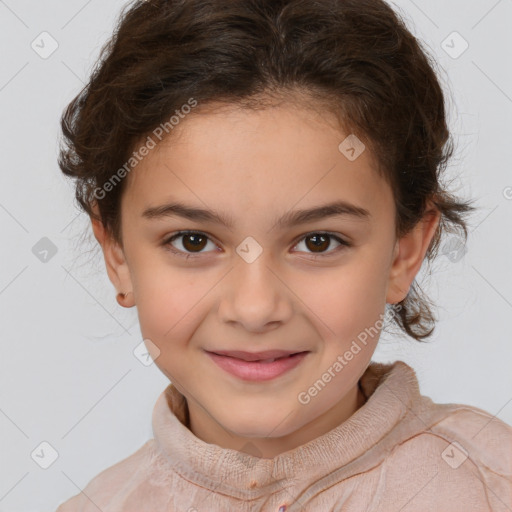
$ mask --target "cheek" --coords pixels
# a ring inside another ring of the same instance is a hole
[[[185,272],[162,266],[144,264],[139,267],[133,278],[136,291],[137,310],[142,334],[145,338],[151,339],[157,346],[179,340],[186,339],[187,333],[192,329],[196,319],[201,297],[208,291],[207,282],[203,286],[200,280]]]
[[[319,274],[313,279],[309,277],[304,277],[296,289],[297,294],[305,305],[307,314],[317,326],[319,331],[324,339],[333,339],[344,345],[357,337],[359,333],[375,324],[385,307],[385,281],[383,277],[384,269],[369,260],[366,264],[363,259],[358,257],[357,264],[341,266],[336,270]]]

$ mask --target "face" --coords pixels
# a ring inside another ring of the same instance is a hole
[[[374,159],[367,148],[357,157],[338,148],[349,134],[341,132],[333,120],[297,106],[283,105],[259,111],[237,109],[205,111],[185,118],[172,137],[159,144],[129,175],[121,205],[123,249],[102,238],[109,276],[120,292],[132,291],[143,336],[160,350],[155,362],[187,399],[193,432],[207,442],[242,451],[249,441],[252,453],[267,458],[300,445],[336,427],[362,405],[357,382],[368,365],[377,343],[386,304],[403,300],[422,260],[437,223],[424,224],[402,240],[395,240],[393,191],[376,172]],[[268,380],[248,380],[226,371],[206,352],[276,350],[308,353],[292,368]],[[338,202],[337,209],[317,210]],[[317,214],[296,216],[311,209]]]

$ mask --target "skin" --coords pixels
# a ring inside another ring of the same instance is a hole
[[[102,247],[108,275],[118,292],[131,292],[123,305],[137,308],[143,339],[150,339],[160,352],[154,362],[188,400],[191,432],[204,441],[269,459],[331,431],[365,404],[357,384],[368,365],[378,342],[378,335],[369,338],[352,360],[306,405],[298,400],[349,348],[363,330],[379,324],[387,304],[403,301],[417,273],[439,222],[439,212],[431,208],[415,229],[398,241],[395,236],[393,194],[387,183],[376,173],[374,157],[368,149],[352,162],[337,147],[347,136],[329,116],[290,102],[255,112],[236,107],[206,109],[190,115],[131,172],[121,203],[122,247],[107,234],[100,222],[92,221],[95,236]],[[275,349],[312,351],[298,367],[271,381],[245,382],[225,372],[205,354],[204,349],[253,351]],[[371,215],[369,222],[349,216],[332,217],[282,229],[274,228],[276,219],[291,211],[319,206],[340,199],[367,209]],[[216,223],[172,217],[150,220],[142,217],[143,210],[172,200],[220,212],[234,221],[232,230]],[[195,252],[190,238],[181,236],[168,245],[196,257],[187,259],[174,254],[162,244],[179,230],[196,230],[208,236]],[[248,264],[235,250],[250,235],[264,250],[256,260]],[[328,237],[317,253],[311,237],[325,230],[353,244],[349,248]]]

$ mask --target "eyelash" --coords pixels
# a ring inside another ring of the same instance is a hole
[[[198,231],[180,231],[165,240],[162,244],[166,250],[168,250],[176,255],[187,259],[191,258],[195,258],[201,255],[203,253],[186,253],[173,247],[172,242],[180,237],[188,235],[198,235],[205,236],[208,240],[213,241],[206,233]],[[348,248],[352,246],[351,243],[329,232],[318,231],[313,231],[304,235],[294,243],[294,247],[302,241],[312,235],[323,235],[334,239],[341,244],[340,246],[326,253],[312,254],[311,259],[315,259],[332,256],[333,253],[337,253],[342,248]]]

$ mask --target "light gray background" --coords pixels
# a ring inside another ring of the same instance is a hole
[[[118,305],[101,256],[80,236],[89,227],[88,219],[75,208],[72,185],[64,179],[56,163],[61,112],[79,91],[109,34],[124,1],[74,0],[0,0],[0,33],[1,51],[0,90],[2,165],[0,192],[1,262],[0,269],[0,511],[53,511],[61,502],[80,491],[99,472],[133,453],[152,436],[151,415],[156,398],[169,382],[154,365],[144,366],[132,353],[141,340],[135,309],[125,310]],[[510,65],[512,6],[511,0],[432,0],[425,2],[402,0],[393,4],[403,11],[412,31],[428,45],[440,63],[442,79],[450,101],[450,122],[458,148],[449,173],[456,178],[452,186],[464,197],[477,197],[480,209],[472,219],[467,253],[455,263],[442,254],[432,278],[422,284],[439,306],[439,321],[434,339],[425,345],[383,334],[374,361],[404,360],[416,369],[422,392],[437,402],[465,403],[482,408],[512,424],[512,340],[509,329],[512,310],[512,276],[510,270],[512,234],[512,77]],[[42,469],[30,455],[40,452],[43,440],[51,444],[59,456],[48,469]],[[33,41],[43,47],[41,32],[46,31],[58,42],[58,49],[44,60],[30,47]],[[43,263],[32,250],[46,236],[56,247],[58,252]],[[453,32],[457,31],[470,45],[457,59],[443,50],[459,53],[463,43]]]

